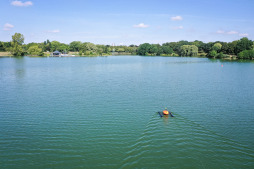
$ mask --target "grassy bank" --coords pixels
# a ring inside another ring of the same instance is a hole
[[[0,52],[0,57],[8,57],[12,56],[10,52]]]

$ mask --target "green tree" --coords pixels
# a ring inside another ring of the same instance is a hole
[[[138,55],[144,55],[142,56],[147,55],[148,55],[149,51],[151,47],[152,46],[148,43],[143,43],[145,44],[142,44],[138,47],[137,52]]]
[[[222,44],[221,51],[221,52],[226,54],[227,52],[228,54],[228,50],[229,48],[228,43],[224,42],[222,43],[220,44]]]
[[[84,42],[86,43],[82,43],[80,49],[81,47],[81,49],[85,55],[92,55],[97,54],[97,46],[95,44],[88,42]]]
[[[246,37],[243,38],[241,38],[238,42],[237,40],[236,50],[236,54],[240,53],[241,51],[248,50],[252,49],[253,42]]]
[[[11,47],[11,42],[3,42],[4,47],[5,51],[9,51]]]
[[[106,45],[104,49],[103,53],[109,54],[112,50],[110,46],[111,45]]]
[[[69,49],[69,45],[62,43],[61,42],[58,48],[59,51],[63,53],[68,53]]]
[[[19,44],[17,45],[22,45],[24,42],[24,36],[23,35],[19,33],[15,33],[12,37],[12,42]]]
[[[38,44],[33,42],[31,43],[29,43],[25,45],[23,45],[25,50],[27,51],[31,46],[38,46]]]
[[[12,37],[10,52],[11,52],[13,56],[22,56],[24,55],[24,51],[23,50],[22,45],[24,42],[24,37],[23,35],[19,33],[15,33]]]
[[[137,51],[137,47],[134,45],[130,45],[130,46],[126,48],[126,52],[133,54],[132,55],[136,54]]]
[[[237,53],[236,48],[238,41],[232,41],[234,42],[229,42],[228,45],[228,49],[227,54],[229,54],[236,55]]]
[[[40,49],[38,45],[32,45],[34,46],[30,46],[27,52],[31,55],[36,56],[43,56],[44,55],[41,47]]]
[[[154,44],[153,43],[150,47],[149,51],[147,52],[150,54],[156,56],[158,52],[158,46]]]
[[[5,51],[4,42],[1,42],[0,40],[0,51],[3,52]]]
[[[58,50],[59,50],[59,48],[61,44],[61,43],[57,41],[53,41],[52,40],[51,45],[50,51],[52,52]]]
[[[219,52],[221,50],[222,46],[220,43],[215,43],[212,48],[212,50],[216,50],[214,51]]]
[[[216,58],[217,54],[217,51],[213,50],[209,52],[207,56],[210,58]]]
[[[181,52],[181,46],[185,45],[189,45],[191,44],[187,41],[181,40],[183,41],[176,42],[176,45],[174,50],[177,54],[181,55],[182,50]]]
[[[69,48],[70,46],[70,51],[76,52],[79,51],[82,43],[81,41],[74,41],[70,43]]]
[[[51,43],[47,38],[47,41],[44,41],[43,46],[42,44],[43,51],[46,51],[44,52],[49,51],[54,51],[52,50],[51,49]]]
[[[162,53],[163,55],[163,50],[161,45],[160,44],[156,44],[158,51],[157,49],[157,54],[155,55],[160,56]]]
[[[117,49],[116,47],[116,52],[125,52],[125,49],[122,47],[118,47]]]
[[[209,53],[212,49],[212,46],[215,44],[212,42],[207,43],[205,44],[203,49],[205,53]]]
[[[200,52],[204,52],[204,43],[201,41],[196,40],[190,44],[194,45],[198,47],[198,51]]]
[[[241,59],[254,59],[254,50],[245,50],[243,51],[238,54],[238,58]]]
[[[224,56],[223,52],[221,52],[217,54],[216,57],[216,58],[221,59],[221,58],[225,58],[225,54]]]
[[[181,56],[197,56],[198,52],[198,47],[194,45],[184,45],[180,47],[180,51],[179,51]]]
[[[163,54],[169,55],[173,53],[173,50],[170,46],[166,45],[163,44],[162,46],[162,50]]]

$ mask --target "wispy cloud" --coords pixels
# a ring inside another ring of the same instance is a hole
[[[51,33],[59,33],[61,31],[57,29],[58,30],[50,30],[44,32]]]
[[[175,30],[178,30],[183,29],[183,26],[177,26],[172,28]]]
[[[11,5],[15,6],[24,7],[31,6],[34,4],[30,1],[23,2],[21,1],[13,1],[12,0]]]
[[[181,16],[175,16],[170,18],[172,19],[170,20],[174,21],[178,21],[183,20],[183,17]]]
[[[13,30],[11,29],[15,26],[14,25],[7,23],[4,25],[3,31],[4,29],[4,31],[8,31]]]
[[[238,34],[238,32],[236,31],[231,31],[227,32],[227,34],[231,35],[234,34]]]
[[[148,25],[143,24],[145,23],[141,23],[137,25],[133,25],[133,27],[138,28],[146,28],[150,26]]]
[[[246,33],[240,33],[239,36],[244,37],[248,37],[250,35]]]
[[[219,34],[230,35],[237,35],[237,34],[242,37],[246,37],[250,35],[247,33],[240,33],[236,31],[229,31],[219,30],[215,33]]]
[[[220,34],[224,34],[226,32],[222,30],[219,30],[215,33]]]
[[[229,31],[219,30],[215,32],[218,34],[226,34],[231,35],[238,34],[238,32],[236,31]]]

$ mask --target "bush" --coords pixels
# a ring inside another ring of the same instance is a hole
[[[213,50],[209,52],[208,55],[209,58],[215,58],[217,56],[217,52],[214,50]]]
[[[174,53],[173,52],[172,56],[180,56],[178,54]]]
[[[217,54],[216,58],[220,58],[219,59],[227,57],[221,52],[218,54]]]

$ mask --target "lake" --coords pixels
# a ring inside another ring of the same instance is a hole
[[[254,163],[254,62],[234,62],[215,60],[210,60],[206,58],[172,57],[111,56],[108,57],[40,58],[0,58],[0,164],[1,168],[107,168],[221,168],[254,168]],[[176,117],[160,117],[157,112],[162,111],[166,106]]]

